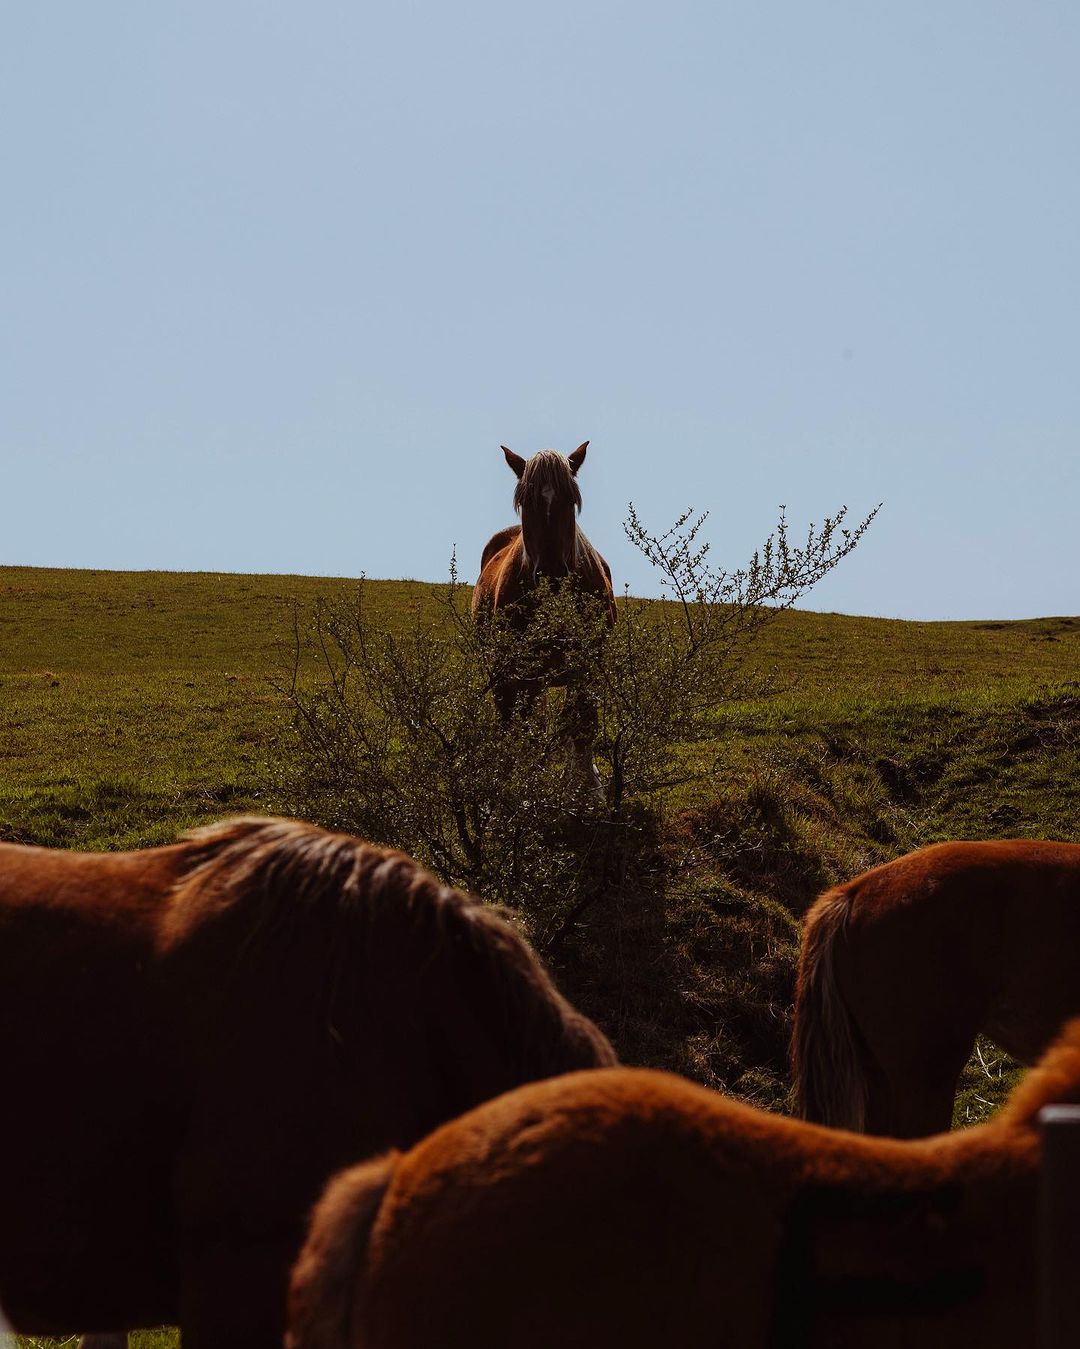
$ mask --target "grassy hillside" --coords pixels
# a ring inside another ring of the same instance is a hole
[[[799,918],[818,890],[875,862],[939,838],[1024,836],[1080,839],[1080,619],[923,624],[799,612],[784,614],[761,637],[753,659],[779,683],[777,696],[717,712],[717,772],[704,791],[669,801],[635,886],[590,913],[587,926],[555,956],[560,977],[572,996],[610,1032],[626,1061],[669,1066],[771,1108],[783,1108],[786,1089],[785,1046]],[[168,840],[183,828],[236,811],[283,809],[277,767],[290,745],[289,717],[280,686],[289,671],[295,614],[303,626],[314,600],[349,593],[348,580],[204,574],[130,573],[0,568],[0,704],[5,732],[0,748],[0,837],[88,849],[140,846]],[[970,1066],[957,1107],[958,1123],[983,1117],[999,1101],[1015,1069],[986,1043]],[[391,627],[434,604],[435,587],[407,582],[373,582],[367,598]]]
[[[283,702],[272,686],[286,672],[295,605],[304,614],[317,597],[343,596],[352,586],[348,580],[298,577],[78,571],[0,567],[0,685],[5,729],[0,797],[0,823],[8,836],[91,848],[148,843],[169,836],[180,826],[230,810],[266,804],[267,765],[285,728]],[[820,739],[821,744],[872,740],[885,756],[910,757],[913,737],[932,755],[961,749],[965,727],[1049,696],[1065,696],[1080,672],[1080,619],[1063,618],[1014,623],[922,624],[797,612],[783,615],[761,637],[756,662],[777,674],[786,691],[773,700],[724,712],[726,730],[742,752]],[[416,606],[430,605],[437,588],[420,582],[369,582],[369,598],[390,625],[408,622]],[[1056,795],[1056,789],[1029,801],[1033,824]]]
[[[0,572],[0,689],[6,730],[0,786],[0,822],[7,837],[90,848],[142,845],[167,839],[188,824],[261,804],[266,762],[282,729],[282,704],[270,682],[284,668],[280,647],[289,643],[294,604],[309,605],[317,595],[340,594],[348,582],[294,578],[2,568]],[[384,583],[375,588],[390,617],[408,611],[415,587]]]

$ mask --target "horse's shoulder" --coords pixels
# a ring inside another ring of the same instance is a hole
[[[490,538],[483,551],[479,576],[474,587],[471,606],[474,616],[481,617],[490,609],[516,599],[520,583],[519,568],[514,565],[514,556],[521,557],[521,526],[514,525],[499,531]]]
[[[482,553],[480,570],[482,572],[490,560],[501,552],[519,538],[521,533],[521,524],[514,524],[498,531],[487,541]]]

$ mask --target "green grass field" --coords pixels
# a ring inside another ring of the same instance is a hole
[[[317,597],[342,597],[354,584],[342,579],[237,575],[76,571],[0,567],[0,682],[6,730],[0,786],[0,821],[8,837],[90,848],[142,845],[172,836],[176,829],[226,812],[269,805],[272,776],[266,772],[287,729],[286,706],[274,687],[287,673],[295,605],[304,617]],[[914,752],[964,761],[968,726],[985,727],[987,736],[1006,735],[998,756],[1024,756],[1023,746],[1008,739],[1008,724],[1038,723],[1040,701],[1057,707],[1080,691],[1080,619],[1062,618],[1013,623],[928,624],[796,612],[784,614],[761,636],[756,655],[757,666],[776,675],[785,691],[766,702],[724,710],[725,738],[748,750],[846,738],[902,761]],[[368,600],[389,625],[408,623],[416,608],[433,607],[437,587],[411,582],[368,582]],[[1021,784],[1010,770],[998,782],[1039,833],[1039,820],[1058,819],[1068,779]],[[951,807],[942,818],[939,834],[953,826]]]
[[[5,725],[0,813],[6,836],[35,842],[93,848],[139,846],[171,838],[179,828],[229,812],[265,806],[266,768],[283,728],[283,704],[271,681],[284,671],[294,605],[310,606],[317,595],[341,594],[349,583],[293,578],[0,568],[0,676]],[[414,601],[413,586],[385,583],[374,588],[391,621]]]
[[[716,772],[704,790],[671,799],[664,811],[649,881],[598,910],[559,958],[558,973],[571,996],[611,1034],[625,1061],[667,1066],[770,1108],[783,1108],[787,1089],[784,1054],[799,918],[818,890],[877,861],[944,837],[1080,837],[1080,618],[1049,618],[1018,622],[913,623],[791,611],[765,630],[754,652],[756,667],[776,680],[776,696],[717,710]],[[143,846],[169,840],[184,828],[237,811],[282,809],[279,766],[290,747],[289,711],[279,687],[289,674],[295,613],[303,629],[316,597],[343,597],[355,584],[345,580],[270,576],[72,571],[0,567],[0,697],[6,734],[0,747],[0,836],[13,840],[94,849]],[[986,1042],[968,1068],[957,1103],[956,1123],[973,1123],[996,1108],[1017,1070]],[[417,610],[435,612],[436,587],[409,582],[368,582],[368,601],[389,626],[410,623]]]

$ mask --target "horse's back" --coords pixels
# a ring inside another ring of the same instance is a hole
[[[659,1344],[765,1346],[776,1341],[778,1308],[797,1292],[808,1333],[815,1317],[816,1276],[880,1290],[882,1306],[869,1315],[867,1343],[884,1343],[904,1290],[950,1278],[971,1312],[971,1290],[960,1285],[973,1260],[1006,1261],[1010,1223],[999,1190],[1012,1179],[997,1152],[975,1137],[951,1136],[912,1146],[819,1128],[746,1107],[675,1076],[635,1068],[577,1073],[518,1089],[449,1123],[395,1162],[376,1216],[324,1204],[343,1235],[352,1221],[365,1250],[353,1250],[354,1268],[366,1261],[357,1343],[377,1349],[420,1349],[430,1343],[429,1307],[439,1305],[444,1341],[487,1349],[511,1341],[520,1349],[538,1349],[551,1343],[591,1349],[637,1349]],[[308,1251],[340,1249],[331,1231],[312,1231]],[[928,1345],[951,1343],[928,1321]],[[949,1217],[949,1243],[930,1241]]]
[[[665,1098],[666,1075],[614,1068],[575,1073],[512,1091],[439,1129],[398,1161],[373,1226],[377,1239],[364,1250],[352,1250],[354,1266],[367,1261],[359,1326],[347,1349],[420,1349],[430,1343],[429,1306],[440,1307],[440,1343],[539,1349],[555,1343],[571,1349],[630,1349],[667,1343],[694,1346],[716,1343],[714,1281],[722,1266],[709,1248],[749,1238],[700,1204],[702,1177],[691,1149],[667,1144],[696,1128],[693,1115]],[[363,1214],[324,1202],[327,1224],[310,1234],[308,1252],[340,1248],[340,1240]],[[745,1270],[742,1304],[763,1334],[768,1313],[765,1264],[756,1272]],[[359,1239],[366,1243],[372,1225],[363,1225]],[[697,1319],[707,1305],[709,1324]],[[349,1187],[349,1173],[334,1185]]]
[[[858,948],[862,960],[869,949],[881,945],[883,959],[891,951],[899,958],[908,952],[908,942],[921,951],[925,961],[941,950],[943,958],[987,957],[1010,954],[1013,936],[1029,944],[1051,930],[1074,930],[1080,940],[1080,844],[1024,840],[987,841],[955,841],[932,845],[878,866],[829,891],[809,911],[805,924],[809,933],[820,919],[827,921],[836,904],[844,905],[844,942],[837,945],[838,955],[845,946]]]
[[[84,853],[0,843],[0,1032],[9,1046],[55,1027],[58,1037],[88,1035],[101,1018],[121,1018],[121,1004],[140,995],[153,968],[159,926],[165,914],[169,892],[185,866],[184,846],[123,853]],[[67,1032],[61,1028],[65,1015],[74,1022]]]
[[[1071,878],[1080,888],[1080,844],[1052,841],[1014,839],[985,841],[959,840],[935,843],[869,869],[836,888],[857,897],[859,907],[866,908],[869,904],[910,903],[913,896],[937,899],[962,894],[974,896],[1020,888],[1038,889],[1048,877]]]
[[[0,841],[0,904],[107,905],[117,907],[164,894],[183,872],[190,848],[184,844],[121,852],[85,852]]]

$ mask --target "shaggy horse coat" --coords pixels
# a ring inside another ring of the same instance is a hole
[[[823,895],[806,915],[798,976],[793,1044],[794,1073],[802,1115],[811,1121],[904,1138],[945,1130],[950,1125],[957,1079],[981,1031],[1023,1063],[1035,1063],[1067,1017],[1080,1012],[1080,844],[1020,841],[954,842],[931,846],[871,870]]]
[[[672,1075],[630,1068],[583,1072],[518,1089],[444,1126],[412,1150],[367,1163],[336,1178],[317,1207],[291,1286],[289,1349],[650,1349],[665,1345],[686,1349],[913,1349],[1010,1349],[1033,1344],[1036,1313],[1035,1229],[1040,1145],[1036,1114],[1043,1104],[1080,1095],[1080,1023],[1076,1023],[992,1123],[912,1143],[835,1131],[752,1109]]]
[[[176,1322],[187,1349],[262,1349],[281,1342],[287,1276],[302,1237],[306,1215],[330,1174],[374,1152],[415,1141],[443,1121],[516,1084],[578,1067],[614,1062],[608,1041],[559,995],[529,948],[506,922],[475,900],[440,885],[408,857],[304,824],[275,819],[240,819],[197,832],[174,846],[117,854],[85,854],[0,844],[0,1061],[4,1105],[0,1123],[0,1301],[18,1330],[42,1335]]]

